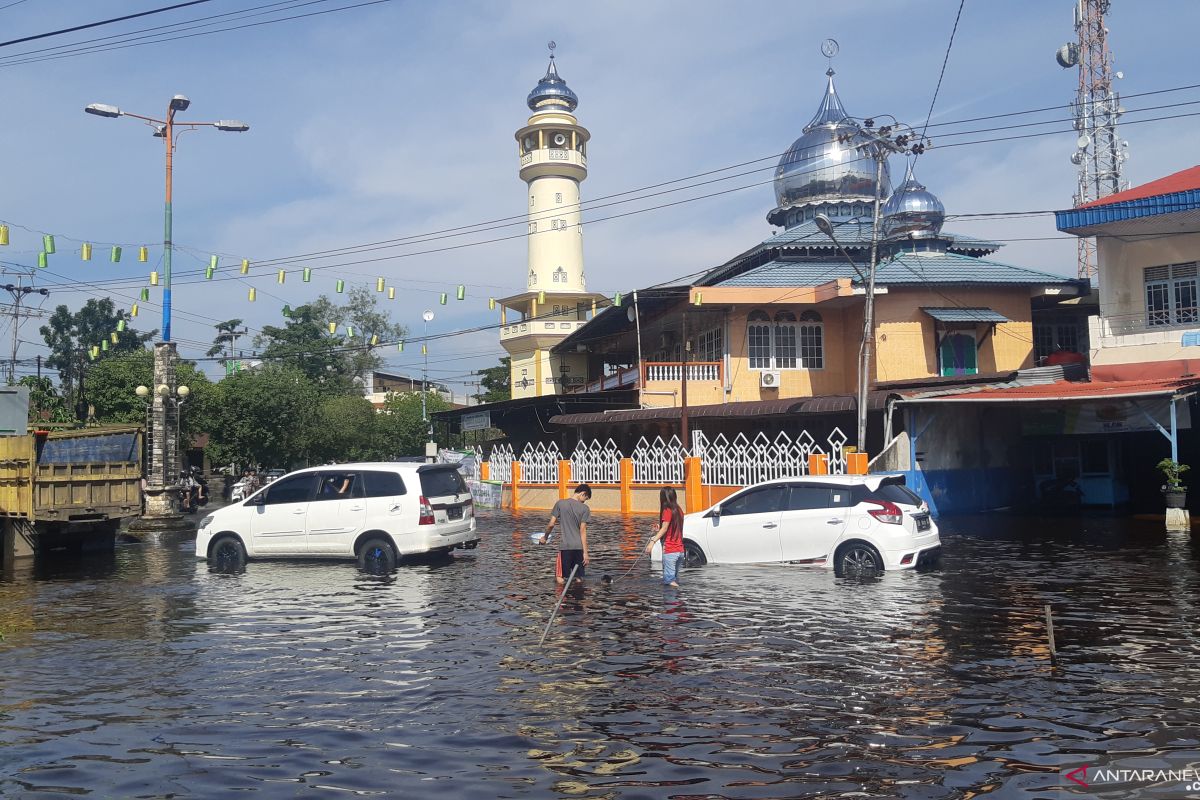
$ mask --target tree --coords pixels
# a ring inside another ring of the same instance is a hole
[[[317,421],[313,428],[308,453],[313,462],[358,461],[386,460],[392,456],[391,447],[380,428],[379,420],[381,416],[367,399],[361,396],[343,396],[325,399],[320,405],[317,412]]]
[[[377,335],[380,342],[389,342],[401,339],[408,333],[405,327],[391,321],[390,314],[379,306],[377,294],[363,287],[354,287],[349,290],[345,305],[338,306],[323,294],[310,305],[317,319],[335,323],[341,328],[348,325],[354,328],[355,336],[345,344],[368,343]],[[379,369],[383,362],[377,353],[367,345],[360,349],[354,349],[347,354],[348,370],[352,377],[359,380],[364,379],[369,372]]]
[[[228,360],[235,357],[234,346],[237,339],[246,332],[237,330],[243,323],[243,319],[230,319],[216,324],[214,328],[218,331],[214,338],[213,345],[206,353],[206,357],[223,356],[218,360],[222,366],[226,366]]]
[[[115,355],[108,354],[92,364],[88,373],[87,396],[89,403],[94,407],[96,419],[101,422],[145,423],[147,401],[136,396],[136,386],[153,386],[153,353],[144,349]],[[207,377],[190,362],[183,361],[176,364],[176,385],[187,385],[190,391],[180,418],[181,435],[188,436],[203,432],[208,432],[206,414],[214,389]]]
[[[321,394],[315,382],[299,368],[267,363],[261,368],[237,372],[217,383],[206,414],[206,428],[211,435],[208,451],[213,462],[251,464],[263,467],[287,467],[308,462],[312,432],[317,425]]]
[[[509,356],[505,356],[500,359],[500,365],[476,371],[474,374],[480,378],[481,392],[472,396],[480,403],[488,403],[504,401],[511,399],[511,390],[510,381],[511,369],[510,364],[511,360]]]
[[[256,344],[262,347],[262,357],[281,366],[299,371],[324,394],[333,395],[352,393],[352,366],[344,351],[342,338],[328,333],[327,323],[322,316],[318,316],[313,305],[304,305],[293,310],[283,326],[264,326],[261,333],[256,339]]]
[[[30,375],[18,379],[17,385],[30,387],[29,406],[29,421],[34,422],[48,422],[65,423],[74,421],[75,415],[66,401],[59,393],[49,377],[38,377]]]
[[[390,393],[385,402],[384,412],[380,415],[379,424],[381,438],[387,443],[391,456],[414,456],[424,454],[424,445],[427,440],[429,423],[422,419],[422,402],[420,393]],[[428,414],[449,409],[449,405],[438,393],[428,392],[425,397]]]
[[[128,325],[132,318],[125,310],[117,310],[110,298],[90,299],[78,312],[71,312],[66,305],[59,305],[40,331],[51,351],[45,363],[59,372],[62,395],[70,403],[79,403],[79,384],[91,364],[87,351],[107,340],[110,344],[107,354],[111,354],[144,349],[146,343],[157,335],[157,330],[142,334]],[[122,319],[125,324],[123,332],[117,330]],[[114,333],[117,337],[115,343],[110,339]]]

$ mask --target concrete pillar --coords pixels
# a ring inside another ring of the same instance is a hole
[[[32,526],[25,520],[13,518],[3,519],[2,528],[2,537],[0,537],[0,562],[7,566],[11,565],[15,559],[35,556],[35,546],[32,534]]]
[[[808,460],[808,474],[811,476],[823,476],[829,474],[828,459],[828,455],[814,453],[809,455]]]
[[[632,509],[632,486],[634,474],[634,467],[632,459],[628,458],[622,458],[619,463],[620,497],[621,513],[626,514],[631,513]]]
[[[703,498],[702,481],[702,466],[700,457],[686,457],[684,461],[685,513],[692,513],[704,510],[706,506]]]
[[[559,460],[558,465],[558,489],[559,499],[567,499],[569,496],[569,485],[571,481],[572,473],[572,463],[568,460]]]
[[[521,479],[522,466],[520,461],[513,461],[511,467],[511,507],[514,511],[519,510],[519,487]]]
[[[485,461],[481,463],[480,468],[480,476],[481,480],[485,481],[490,480],[490,462]]]
[[[141,518],[130,525],[130,531],[139,532],[190,528],[190,524],[176,510],[176,495],[172,488],[177,482],[179,470],[179,412],[176,375],[177,355],[174,342],[159,342],[154,345],[154,372],[147,434],[150,438],[146,470],[145,510]],[[162,386],[168,387],[165,398],[159,391]]]

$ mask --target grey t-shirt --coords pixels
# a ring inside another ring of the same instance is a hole
[[[558,519],[561,529],[558,550],[582,550],[583,546],[580,528],[582,524],[587,523],[590,518],[590,508],[584,503],[573,498],[558,500],[552,510],[552,516]]]

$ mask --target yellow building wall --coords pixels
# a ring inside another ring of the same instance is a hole
[[[846,310],[824,306],[761,305],[732,307],[729,318],[727,348],[729,359],[727,382],[731,387],[729,402],[751,401],[854,393],[855,369],[861,325],[856,328],[846,327]],[[750,312],[760,308],[772,316],[778,311],[787,309],[799,317],[804,311],[815,310],[821,315],[824,326],[824,368],[817,370],[780,370],[780,388],[760,388],[760,377],[762,370],[750,369],[748,356],[747,319]],[[692,400],[692,388],[689,383],[689,405],[700,402]]]

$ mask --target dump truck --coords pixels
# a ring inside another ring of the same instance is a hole
[[[1,555],[6,566],[13,558],[44,553],[60,549],[75,550],[92,546],[111,546],[123,520],[140,515],[143,441],[143,430],[137,426],[109,426],[61,431],[37,430],[26,435],[0,436],[0,522],[3,526],[3,545]]]

